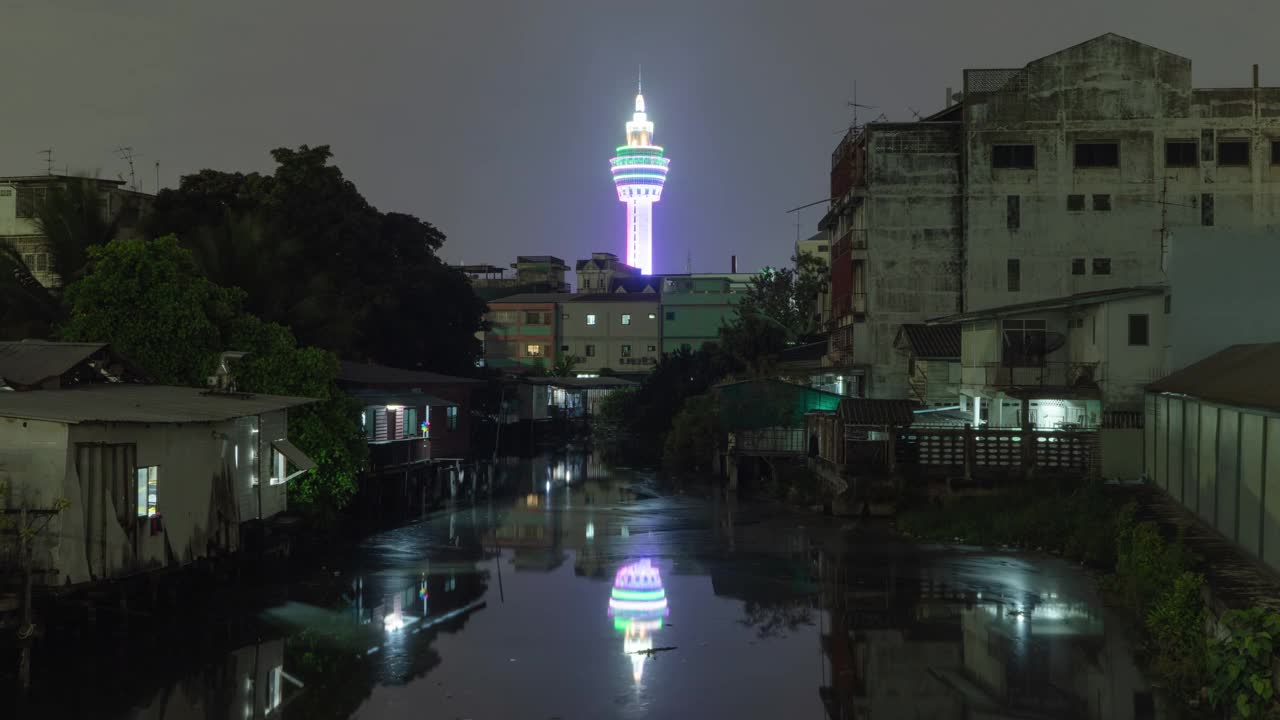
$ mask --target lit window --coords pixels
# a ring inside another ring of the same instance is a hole
[[[459,408],[456,406],[449,406],[446,411],[447,417],[447,429],[451,431],[457,430],[458,426]]]
[[[541,346],[537,344],[528,344],[526,347],[526,357],[538,357],[542,356]]]
[[[136,476],[137,494],[137,517],[158,517],[158,505],[157,501],[158,485],[158,466],[138,467]]]
[[[631,314],[622,314],[621,319],[621,325],[631,325]]]
[[[279,485],[284,484],[287,480],[287,458],[278,449],[272,448],[271,453],[271,476],[269,482],[270,485]]]
[[[651,320],[655,320],[656,318],[656,313],[649,313],[648,315],[648,319]]]
[[[657,348],[656,349],[656,345],[647,345],[647,351],[650,352],[656,352]]]
[[[586,323],[588,326],[592,326],[596,325],[596,314],[586,314]]]

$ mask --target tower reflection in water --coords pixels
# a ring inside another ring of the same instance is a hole
[[[645,659],[653,648],[653,637],[663,626],[663,622],[669,611],[668,604],[659,569],[646,558],[622,566],[617,572],[609,603],[609,614],[613,619],[614,628],[624,635],[623,650],[631,661],[634,681],[639,684],[642,677]]]

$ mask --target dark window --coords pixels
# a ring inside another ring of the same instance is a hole
[[[1201,162],[1212,162],[1214,159],[1214,140],[1215,134],[1213,129],[1203,129],[1201,137]]]
[[[1165,295],[1163,299],[1164,303],[1164,307],[1163,310],[1164,314],[1171,314],[1171,295]]]
[[[1184,141],[1166,141],[1166,167],[1194,167],[1197,163],[1197,144],[1194,140]]]
[[[1004,365],[1010,367],[1036,367],[1043,366],[1046,346],[1046,320],[1003,320],[1002,325],[1002,360]]]
[[[1201,222],[1202,226],[1214,226],[1214,195],[1211,193],[1203,193],[1200,198],[1201,206]]]
[[[1075,144],[1075,168],[1114,168],[1119,166],[1119,150],[1118,143],[1112,142],[1084,142]]]
[[[686,351],[691,351],[692,349],[692,345],[688,343],[682,343],[680,346],[681,350]]]
[[[1246,140],[1231,140],[1218,142],[1218,166],[1249,166],[1250,143]]]
[[[1020,259],[1007,259],[1007,289],[1011,292],[1015,292],[1020,290]]]
[[[818,245],[816,250],[820,253],[824,253],[829,251],[829,245]]]
[[[1148,345],[1149,337],[1149,322],[1148,315],[1144,314],[1132,314],[1128,316],[1128,344],[1131,346],[1144,346]]]
[[[620,355],[625,358],[631,356],[631,345],[627,344],[623,344],[620,348]]]
[[[676,315],[674,311],[667,311],[665,314],[665,319],[669,321],[674,321]]]
[[[1015,230],[1020,227],[1020,196],[1016,195],[1009,195],[1007,198],[1007,229]]]
[[[591,344],[587,344],[585,347],[585,357],[595,357],[595,346]]]
[[[1271,143],[1271,164],[1280,164],[1280,141],[1274,140]]]
[[[450,431],[455,431],[458,429],[459,417],[459,408],[456,406],[449,406],[446,411],[447,419],[447,429]]]
[[[1093,211],[1111,211],[1111,196],[1108,194],[1096,194],[1092,196],[1093,200]]]
[[[1068,211],[1083,211],[1085,208],[1085,196],[1081,194],[1068,195],[1067,202],[1067,207]]]
[[[16,192],[16,218],[33,218],[43,206],[46,198],[46,187],[17,187]]]
[[[1034,169],[1035,165],[1035,146],[1028,144],[1020,144],[1018,145],[994,145],[992,151],[992,168],[1000,168]]]
[[[1086,275],[1086,267],[1085,258],[1073,258],[1072,261],[1071,270],[1073,275]]]
[[[562,345],[561,347],[561,351],[563,352],[567,352],[571,349],[569,345]]]
[[[526,311],[525,316],[524,323],[533,325],[542,324],[543,320],[542,313],[534,311]]]
[[[647,351],[650,352],[656,352],[657,349],[655,345],[647,345]]]
[[[1092,263],[1092,271],[1094,275],[1109,275],[1111,272],[1111,262],[1110,258],[1093,258]]]

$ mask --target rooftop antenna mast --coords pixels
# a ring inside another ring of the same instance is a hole
[[[860,128],[858,121],[858,109],[877,109],[877,106],[857,103],[857,84],[855,80],[853,87],[853,97],[852,101],[847,102],[847,105],[853,109],[853,118],[850,127],[852,129]]]
[[[46,170],[46,174],[52,176],[53,174],[53,157],[54,149],[51,147],[38,151],[38,154],[45,155]]]
[[[693,260],[692,250],[690,248],[687,252],[686,263],[686,273],[692,274]]]
[[[134,163],[134,159],[141,156],[140,152],[135,154],[133,146],[119,146],[117,149],[117,154],[128,163],[130,171],[130,188],[136,191],[137,187]]]

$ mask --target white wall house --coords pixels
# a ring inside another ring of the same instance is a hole
[[[288,441],[288,409],[313,401],[305,398],[212,393],[196,388],[110,383],[62,389],[0,392],[0,477],[7,485],[6,507],[50,508],[61,497],[71,505],[55,517],[40,538],[35,567],[44,569],[44,582],[59,585],[113,578],[235,551],[239,546],[242,523],[271,518],[287,509],[286,483],[315,464]]]
[[[575,296],[561,305],[561,353],[576,357],[578,361],[575,370],[581,373],[595,373],[607,368],[618,374],[647,374],[662,356],[662,336],[663,320],[658,294],[613,293]]]
[[[1164,286],[1109,290],[992,308],[942,319],[938,322],[961,324],[961,371],[960,404],[973,415],[974,425],[1047,429],[1109,425],[1105,413],[1136,413],[1142,409],[1142,387],[1163,375],[1167,341]]]

